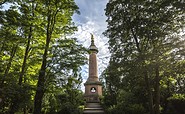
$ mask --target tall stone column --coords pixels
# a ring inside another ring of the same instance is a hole
[[[94,38],[92,34],[91,35],[91,44],[89,50],[90,51],[89,56],[89,76],[87,80],[84,84],[85,88],[85,93],[84,95],[86,102],[84,113],[85,114],[97,113],[98,114],[103,114],[104,112],[100,104],[100,96],[102,96],[102,83],[99,81],[98,76],[98,72],[97,57],[98,49],[95,45],[94,42]]]
[[[97,62],[97,58],[96,54],[98,53],[98,50],[94,43],[94,39],[92,35],[90,48],[89,63],[89,76],[88,81],[98,81],[98,77]]]

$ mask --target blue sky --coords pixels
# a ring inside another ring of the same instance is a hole
[[[95,44],[98,48],[99,49],[99,53],[97,54],[98,58],[98,70],[99,76],[106,67],[108,63],[110,54],[109,53],[107,42],[109,40],[102,34],[106,29],[107,25],[106,21],[105,10],[104,10],[108,1],[109,0],[75,0],[75,1],[78,6],[80,11],[80,15],[75,14],[73,17],[73,19],[75,23],[78,27],[78,31],[75,33],[75,37],[77,37],[80,43],[84,45],[85,47],[89,47],[90,43],[90,33],[92,33],[94,35],[95,39]],[[84,66],[83,65],[83,69],[82,73],[84,81],[85,82],[88,77],[88,65]],[[82,89],[84,88],[82,85]]]
[[[101,29],[105,29],[106,26],[104,25],[106,24],[105,21],[106,19],[104,10],[107,2],[109,0],[75,0],[76,4],[78,5],[80,9],[81,15],[75,15],[74,17],[74,21],[78,23],[88,23],[86,22],[92,21],[96,23],[97,25],[101,25],[102,26]]]

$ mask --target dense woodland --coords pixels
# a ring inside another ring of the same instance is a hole
[[[0,114],[27,114],[31,113],[36,114],[78,114],[82,113],[84,104],[83,92],[79,89],[82,83],[81,66],[87,63],[86,55],[89,51],[80,44],[79,44],[76,38],[70,37],[77,29],[72,19],[72,15],[76,13],[80,14],[78,7],[73,0],[3,0],[0,4]],[[107,29],[103,34],[110,40],[108,42],[111,55],[109,64],[100,77],[102,78],[103,86],[103,95],[101,98],[102,104],[107,114],[185,114],[185,34],[185,0],[109,0],[105,9],[108,24]],[[9,4],[9,8],[5,10],[3,7],[5,4]]]
[[[185,0],[110,0],[106,7],[106,13],[108,25],[108,29],[104,33],[109,39],[109,47],[111,55],[109,65],[103,73],[102,75],[105,79],[104,102],[103,102],[108,112],[112,114],[185,114],[185,43],[185,34],[183,37],[185,24]]]

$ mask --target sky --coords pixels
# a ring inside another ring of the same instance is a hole
[[[108,1],[109,0],[75,0],[75,1],[78,6],[80,11],[80,15],[76,14],[73,16],[73,20],[77,26],[78,27],[78,31],[75,34],[75,38],[76,36],[79,42],[80,43],[84,45],[82,46],[88,47],[90,46],[91,38],[90,34],[91,32],[94,36],[95,40],[95,44],[99,50],[99,53],[97,54],[98,68],[98,73],[99,77],[100,75],[106,67],[108,65],[109,59],[110,54],[108,48],[108,43],[107,45],[108,38],[105,37],[102,33],[106,30],[107,26],[105,12],[105,10],[104,10]],[[87,80],[88,76],[88,65],[86,65],[82,67],[82,71],[83,83]],[[83,89],[84,89],[83,85],[82,88]]]

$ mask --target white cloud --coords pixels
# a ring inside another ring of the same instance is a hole
[[[91,37],[90,33],[92,33],[94,36],[95,40],[95,44],[99,50],[99,53],[97,55],[98,59],[99,73],[98,71],[99,75],[100,75],[108,63],[108,60],[110,60],[106,58],[110,56],[108,48],[108,44],[107,46],[106,44],[108,40],[105,36],[102,35],[102,33],[99,33],[98,28],[99,28],[101,27],[94,24],[96,23],[88,21],[87,23],[83,24],[80,26],[78,26],[78,30],[75,34],[74,36],[78,38],[79,43],[83,44],[87,49],[90,45],[91,41]],[[83,77],[86,78],[88,77]],[[86,70],[88,70],[87,68]],[[87,73],[86,75],[88,75]]]

